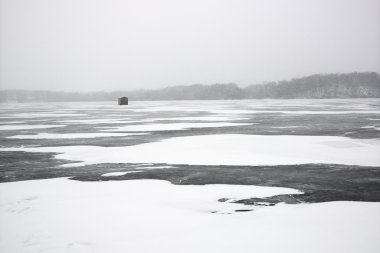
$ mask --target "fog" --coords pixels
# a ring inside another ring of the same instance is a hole
[[[195,0],[189,1],[167,0],[138,0],[133,1],[113,0],[0,0],[0,89],[20,89],[78,91],[152,89],[175,85],[226,83],[234,82],[242,86],[269,81],[274,81],[304,76],[316,73],[340,73],[356,71],[371,71],[380,72],[380,1],[376,0],[268,0],[264,1],[246,0]]]

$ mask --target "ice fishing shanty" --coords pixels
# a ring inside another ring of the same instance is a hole
[[[121,97],[119,98],[118,99],[118,105],[128,105],[128,97]]]

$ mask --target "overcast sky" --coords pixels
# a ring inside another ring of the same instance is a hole
[[[380,71],[380,0],[178,0],[0,0],[0,89],[40,89],[74,91],[133,89],[144,88],[148,89],[176,85],[223,83],[233,82],[242,86],[268,81],[273,81],[319,73],[363,71]]]

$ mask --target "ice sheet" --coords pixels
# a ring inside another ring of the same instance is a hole
[[[15,139],[71,139],[90,138],[111,137],[120,137],[124,136],[141,135],[146,133],[60,133],[53,134],[49,133],[37,133],[39,134],[29,135],[17,135],[8,137],[6,138]]]
[[[63,127],[67,125],[0,125],[0,130],[18,130],[35,129],[53,128],[59,127]]]
[[[354,139],[346,137],[318,136],[245,135],[235,134],[227,134],[223,135],[207,135],[171,138],[156,142],[124,147],[75,146],[19,148],[1,148],[0,151],[52,152],[62,153],[55,158],[82,162],[82,164],[115,163],[153,163],[176,164],[207,165],[284,165],[318,163],[372,166],[380,166],[380,139]]]
[[[372,129],[379,130],[380,132],[380,126],[363,126],[362,128]]]
[[[207,112],[218,114],[235,114],[233,113],[242,114],[269,114],[267,113],[286,114],[302,115],[313,114],[317,114],[315,115],[322,114],[332,115],[339,114],[380,114],[380,111],[376,110],[357,110],[353,111],[353,110],[348,111],[348,110],[343,111],[345,110],[318,111],[314,111],[294,110],[221,110],[218,109],[214,110],[210,110]]]
[[[231,123],[220,122],[216,123],[170,123],[164,124],[164,123],[137,125],[131,125],[119,127],[111,127],[107,129],[102,130],[102,131],[113,132],[123,132],[156,131],[169,131],[182,130],[194,128],[207,128],[222,127],[239,126],[248,125],[252,125],[252,123]]]
[[[140,166],[139,169],[163,169],[172,168],[176,168],[173,166]]]
[[[87,114],[77,113],[60,113],[57,111],[53,112],[55,113],[20,113],[8,114],[7,116],[14,118],[37,118],[54,117],[72,117],[87,116]]]
[[[154,252],[177,253],[211,252],[226,253],[234,252],[245,253],[257,252],[312,253],[328,252],[333,253],[355,253],[359,252],[376,253],[380,251],[380,243],[378,239],[380,232],[380,203],[346,202],[334,202],[318,204],[281,205],[259,208],[252,212],[238,213],[232,212],[237,209],[247,209],[248,207],[226,202],[217,202],[221,198],[230,198],[235,199],[299,193],[293,189],[269,187],[227,185],[186,186],[173,185],[165,181],[147,180],[96,182],[81,182],[64,179],[50,179],[0,184],[0,252],[30,253],[45,252],[53,253],[90,252],[101,253],[134,252],[145,253]]]
[[[271,128],[285,129],[290,128],[301,128],[305,126],[272,126]]]
[[[156,118],[143,120],[146,122],[157,121],[212,121],[210,122],[219,121],[224,121],[228,122],[229,121],[246,120],[251,118],[236,117],[232,116],[198,116],[196,117],[182,117],[162,118]]]
[[[27,122],[25,121],[0,121],[0,124],[3,125],[20,124],[24,124]]]
[[[66,120],[58,121],[56,122],[67,124],[112,124],[129,123],[133,121],[131,121],[120,119],[115,119],[111,118],[113,119],[86,119],[70,120]]]

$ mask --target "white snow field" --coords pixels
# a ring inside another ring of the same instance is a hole
[[[380,139],[354,139],[345,137],[323,136],[297,136],[275,135],[256,135],[224,134],[222,135],[207,135],[180,137],[171,138],[156,142],[124,147],[78,146],[1,148],[0,151],[52,152],[58,152],[55,158],[83,162],[76,165],[83,165],[103,163],[157,163],[203,165],[286,165],[316,163],[374,166],[380,166]]]
[[[109,253],[130,252],[146,253],[155,252],[175,253],[179,252],[192,253],[226,252],[307,253],[355,253],[359,252],[378,253],[380,249],[378,237],[380,233],[380,203],[354,202],[331,202],[327,203],[290,205],[282,204],[272,207],[258,207],[252,212],[234,212],[235,209],[247,208],[239,204],[216,201],[221,198],[230,198],[237,199],[253,197],[263,197],[281,194],[296,194],[301,192],[293,189],[270,187],[228,185],[184,186],[173,185],[166,181],[150,180],[117,181],[105,182],[86,182],[72,181],[65,178],[17,182],[0,184],[0,252],[17,253],[47,252],[51,253],[90,252]]]

